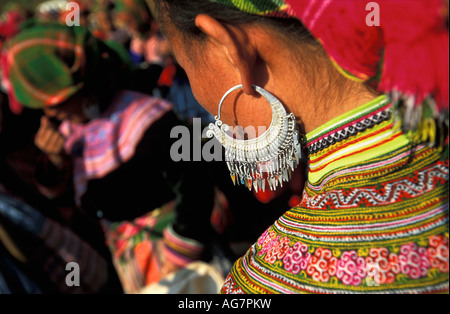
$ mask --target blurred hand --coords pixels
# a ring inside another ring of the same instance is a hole
[[[46,116],[41,116],[41,122],[40,127],[35,137],[35,144],[43,153],[47,154],[50,160],[56,167],[61,168],[63,167],[64,159],[64,138],[59,132],[56,127]]]

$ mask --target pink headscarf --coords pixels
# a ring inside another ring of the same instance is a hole
[[[404,124],[405,129],[413,129],[420,121],[408,121],[408,115],[415,116],[412,111],[422,106],[425,100],[433,107],[435,117],[441,120],[448,119],[449,95],[449,41],[448,18],[448,1],[440,0],[378,0],[371,2],[355,0],[285,0],[293,13],[311,32],[322,44],[324,48],[343,74],[360,81],[376,81],[378,91],[393,95],[393,101],[404,100],[407,107]]]

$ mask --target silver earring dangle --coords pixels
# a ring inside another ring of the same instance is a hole
[[[261,135],[253,139],[245,140],[236,139],[228,134],[229,126],[221,121],[221,109],[224,101],[228,95],[235,91],[243,88],[243,85],[237,85],[226,92],[220,102],[218,109],[218,114],[215,118],[215,123],[211,123],[207,132],[209,138],[215,137],[222,145],[225,149],[225,158],[233,184],[244,185],[250,190],[254,188],[256,192],[259,190],[265,191],[266,182],[270,189],[274,190],[279,186],[283,186],[283,182],[287,182],[291,179],[291,174],[299,164],[302,156],[298,130],[296,124],[295,118],[293,114],[287,114],[285,109],[281,102],[273,95],[261,87],[254,85],[251,86],[270,103],[272,111],[272,121],[268,129]]]

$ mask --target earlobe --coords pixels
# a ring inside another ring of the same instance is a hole
[[[244,93],[249,95],[253,95],[257,94],[251,86],[256,82],[253,82],[252,71],[252,67],[255,63],[255,51],[251,51],[254,49],[248,42],[247,37],[243,30],[236,27],[225,25],[208,15],[200,14],[196,17],[195,22],[196,26],[214,42],[220,46],[224,51],[224,55],[240,74],[240,82],[235,82],[242,84]]]

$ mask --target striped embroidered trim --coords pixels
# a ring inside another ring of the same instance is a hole
[[[178,234],[173,230],[172,226],[168,226],[163,232],[164,250],[165,257],[173,263],[182,267],[196,260],[200,259],[202,255],[204,250],[204,246],[198,242],[194,240],[183,237]]]
[[[344,116],[341,116],[327,123],[323,126],[310,133],[306,137],[308,142],[307,145],[307,150],[310,155],[318,152],[330,146],[375,126],[391,118],[391,107],[386,96],[381,96],[365,105],[364,108],[357,108]]]

